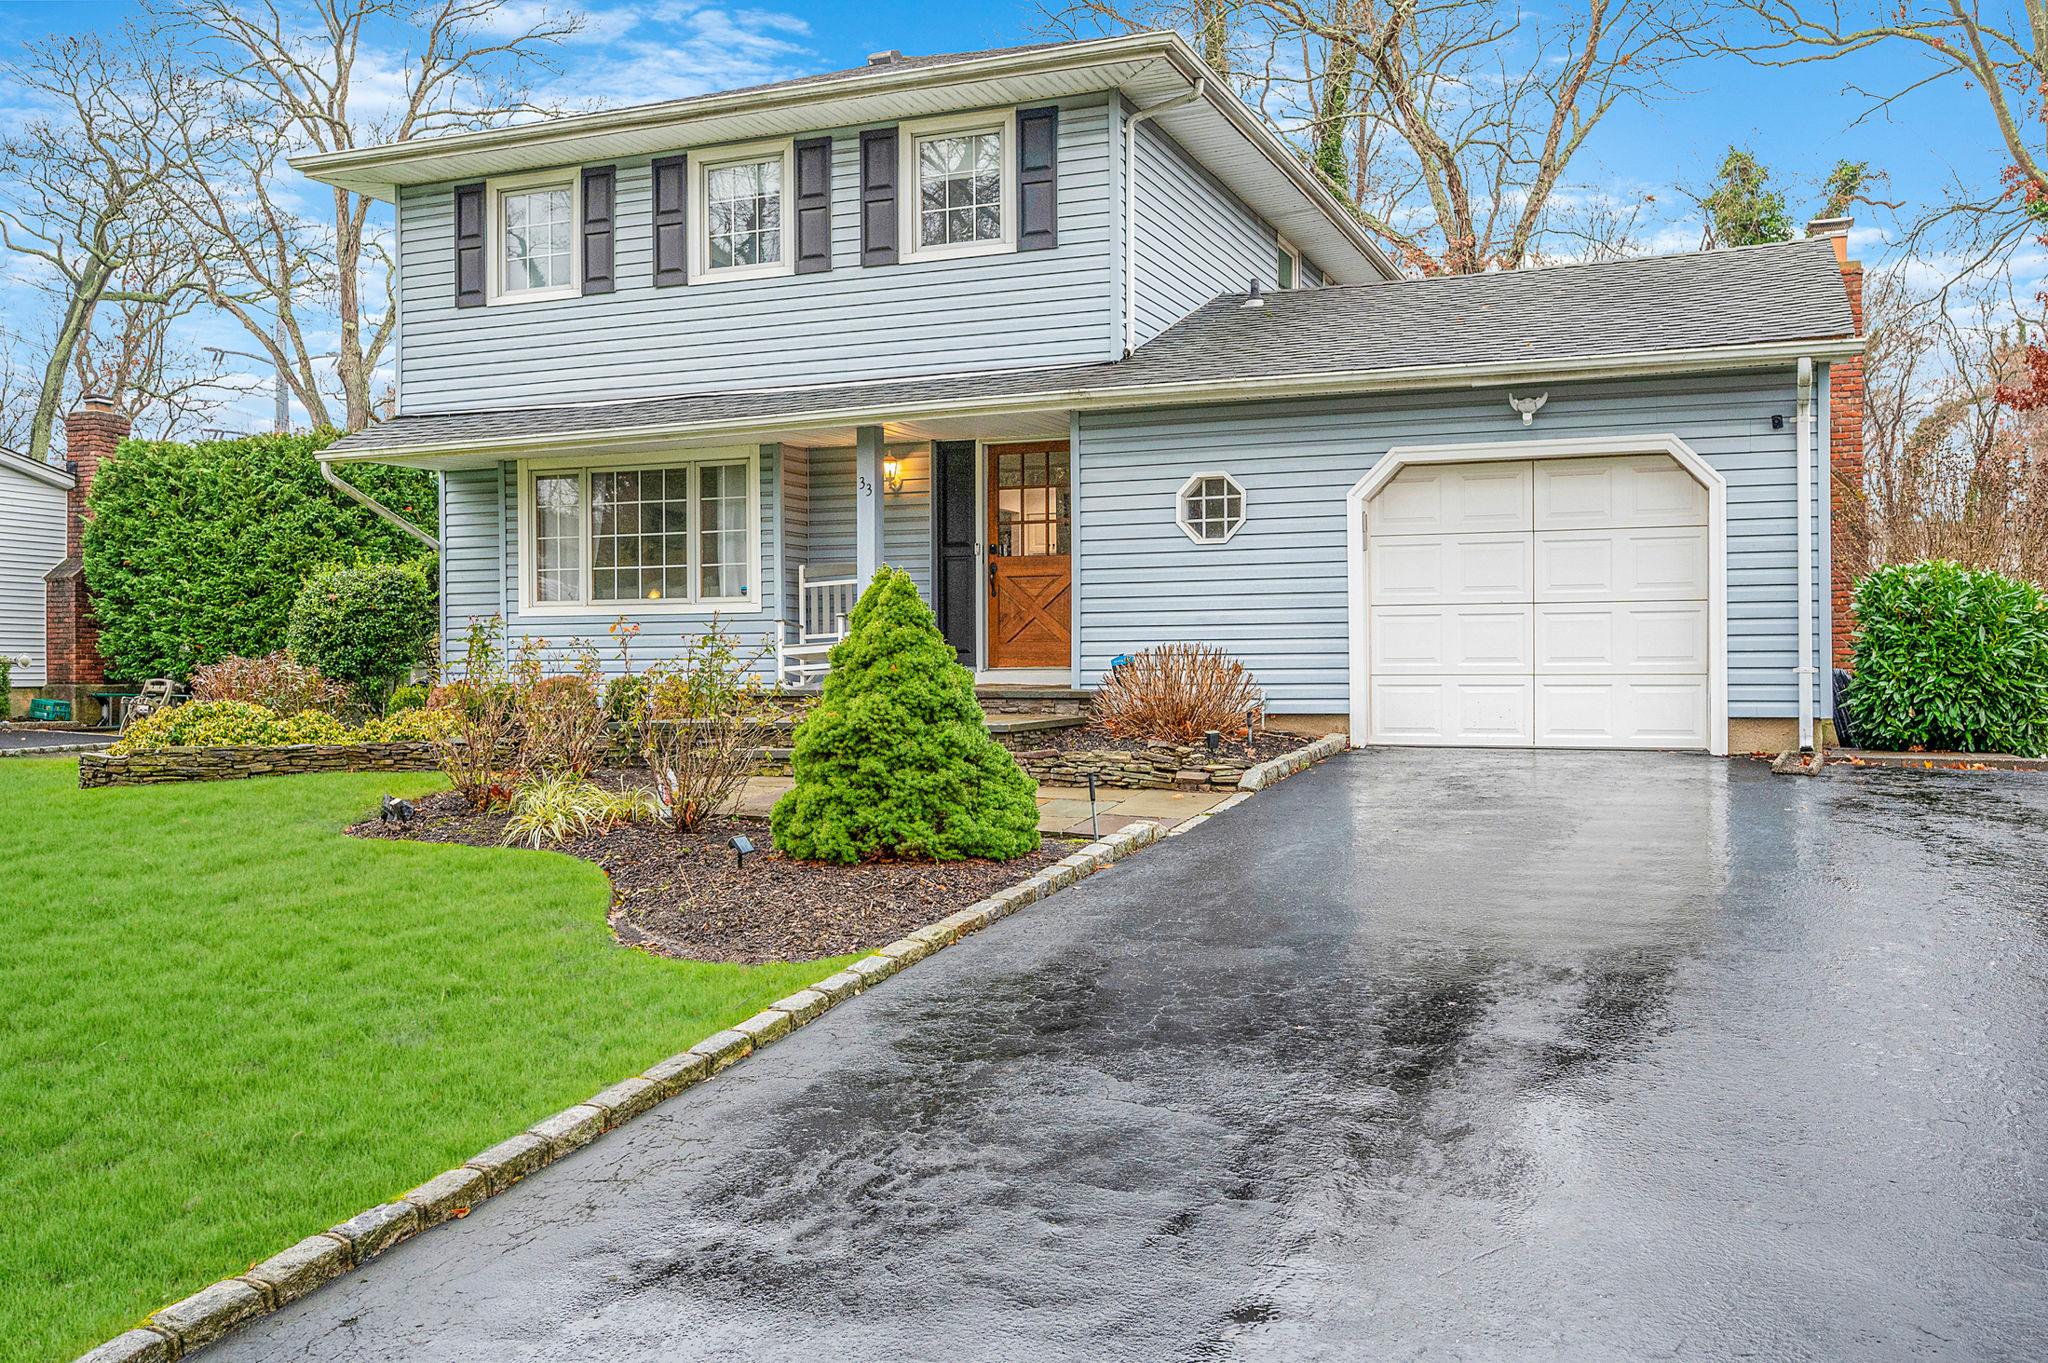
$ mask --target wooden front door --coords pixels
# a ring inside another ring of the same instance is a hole
[[[992,669],[1068,667],[1070,660],[1071,622],[1071,497],[1070,456],[1066,441],[989,446],[987,450],[987,501],[989,524],[988,666]]]

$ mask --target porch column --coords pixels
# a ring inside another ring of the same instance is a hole
[[[862,426],[857,429],[855,466],[856,572],[862,591],[883,562],[884,432],[880,426]]]

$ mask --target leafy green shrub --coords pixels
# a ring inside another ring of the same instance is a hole
[[[429,702],[430,690],[427,685],[419,683],[406,683],[395,688],[386,706],[386,716],[394,716],[403,711],[426,709]]]
[[[285,717],[261,705],[235,700],[194,701],[151,713],[131,724],[110,751],[116,756],[171,747],[270,746],[304,743],[335,743],[349,740],[350,729],[332,716],[313,709]]]
[[[315,455],[338,434],[327,431],[310,435],[268,436],[204,443],[126,441],[98,471],[90,495],[82,558],[100,628],[99,649],[116,677],[189,676],[193,667],[231,655],[262,656],[285,646],[288,615],[302,581],[321,564],[352,560],[407,561],[420,553],[420,544],[323,482]],[[348,480],[428,529],[436,523],[436,477],[423,470],[364,465],[349,469]]]
[[[460,718],[453,711],[411,708],[398,711],[386,717],[368,720],[353,732],[352,740],[362,742],[438,742],[454,734],[460,727]]]
[[[435,628],[435,598],[424,574],[414,566],[368,562],[357,566],[324,568],[308,579],[291,607],[287,635],[294,655],[318,668],[323,674],[356,688],[373,712],[381,713],[392,688],[426,658]]]
[[[1855,590],[1852,606],[1858,623],[1848,703],[1859,741],[1870,747],[2043,755],[2048,749],[2048,595],[2027,582],[1940,560],[1881,568],[1864,577]]]
[[[848,636],[834,647],[819,703],[795,732],[795,786],[772,810],[775,847],[789,856],[845,862],[882,857],[953,859],[980,857],[1010,860],[1040,847],[1034,783],[989,733],[968,671],[961,667],[907,573],[886,566],[877,573],[850,617]]]
[[[190,681],[190,693],[194,701],[238,700],[260,705],[281,715],[293,715],[311,709],[339,716],[349,705],[348,689],[323,677],[318,669],[300,663],[283,650],[258,658],[232,656],[195,668]]]

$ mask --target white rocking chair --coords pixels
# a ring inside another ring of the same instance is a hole
[[[819,685],[829,669],[829,650],[846,635],[848,618],[859,596],[860,582],[855,574],[811,579],[808,565],[799,565],[797,575],[797,617],[794,641],[785,635],[777,638],[778,682],[791,689],[811,689]]]

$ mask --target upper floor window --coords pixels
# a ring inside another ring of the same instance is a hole
[[[904,180],[913,188],[906,201],[908,259],[983,254],[1014,250],[1016,185],[1014,112],[933,120],[903,125]]]
[[[576,242],[577,189],[573,173],[491,182],[493,299],[503,301],[569,296],[579,291]]]
[[[1289,290],[1305,287],[1301,254],[1283,238],[1278,241],[1276,270],[1278,289]]]
[[[695,252],[695,276],[705,280],[769,276],[790,273],[787,204],[793,197],[789,144],[785,142],[714,151],[698,159],[696,202],[703,205]]]

